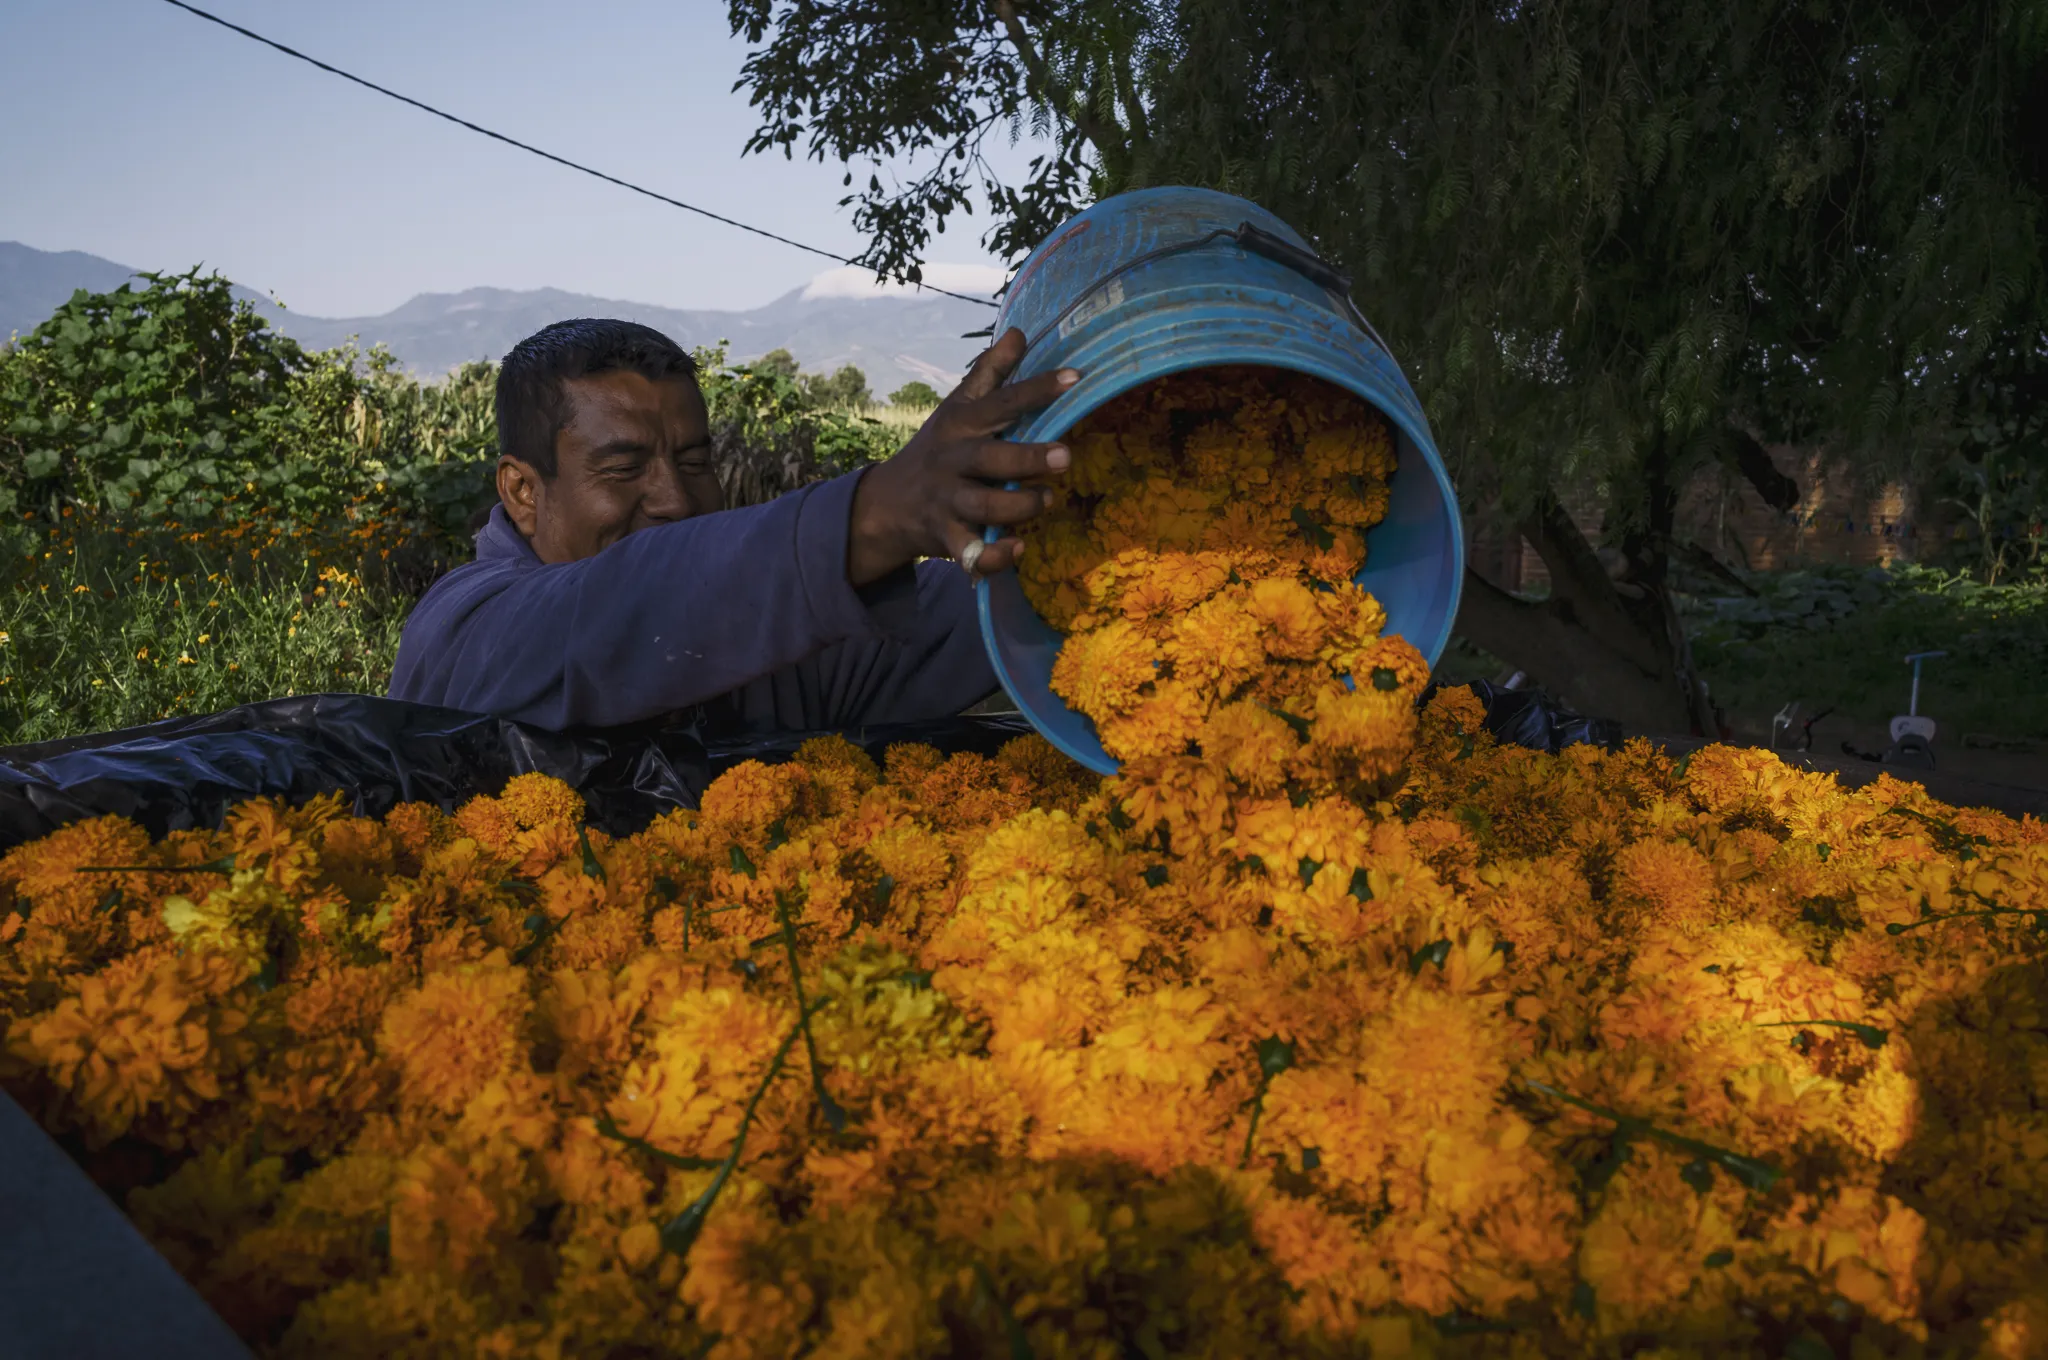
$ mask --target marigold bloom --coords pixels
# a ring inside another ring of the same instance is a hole
[[[524,973],[499,963],[483,963],[435,973],[425,978],[417,991],[402,997],[386,1011],[378,1036],[378,1048],[398,1065],[408,1099],[448,1113],[456,1113],[492,1079],[515,1064],[521,1055],[520,1035],[528,1004]]]

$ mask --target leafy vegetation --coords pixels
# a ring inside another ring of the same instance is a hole
[[[110,729],[296,693],[385,690],[405,614],[437,575],[468,558],[478,514],[495,502],[494,366],[472,363],[432,383],[407,375],[384,350],[308,352],[274,330],[220,278],[189,271],[100,294],[80,293],[17,346],[0,350],[0,746]],[[821,407],[793,364],[731,365],[722,346],[697,354],[728,502],[748,505],[895,452],[922,416],[910,409]]]
[[[152,530],[128,529],[72,514],[44,533],[36,551],[0,555],[0,746],[124,728],[179,714],[208,712],[274,697],[331,691],[384,692],[414,594],[376,543],[386,537],[386,526],[367,524],[324,535],[241,522],[206,531],[174,523]]]
[[[1941,649],[1948,655],[1925,664],[1920,710],[1937,718],[1946,734],[1983,733],[2038,739],[2048,736],[2048,577],[1989,586],[1966,575],[1909,565],[1885,569],[1818,568],[1746,576],[1753,594],[1682,597],[1694,652],[1715,701],[1729,711],[1764,716],[1797,699],[1807,714],[1829,709],[1846,718],[1880,722],[1906,710],[1910,685],[1909,653]]]
[[[920,380],[913,380],[900,387],[888,396],[888,404],[893,407],[928,410],[940,404],[941,396],[931,385]]]

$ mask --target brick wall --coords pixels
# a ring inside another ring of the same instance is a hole
[[[1925,512],[1908,489],[1894,484],[1872,492],[1858,486],[1847,465],[1810,450],[1776,444],[1769,449],[1778,466],[1795,480],[1803,492],[1797,508],[1787,515],[1769,508],[1741,475],[1721,467],[1702,469],[1682,489],[1676,517],[1678,538],[1708,549],[1728,565],[1761,570],[1813,564],[1885,565],[1930,556],[1956,530],[1952,518]],[[1537,554],[1496,512],[1480,511],[1468,520],[1468,559],[1475,571],[1509,590],[1531,590],[1548,583],[1547,572]],[[1577,525],[1597,546],[1606,512],[1596,491],[1581,487],[1564,492],[1563,503]]]

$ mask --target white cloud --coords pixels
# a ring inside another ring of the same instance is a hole
[[[852,266],[841,266],[816,275],[803,289],[801,299],[806,300],[919,296],[919,291],[907,285],[883,282],[872,271]],[[927,263],[923,268],[923,282],[972,297],[991,297],[1007,278],[1007,271],[998,266],[982,264]]]

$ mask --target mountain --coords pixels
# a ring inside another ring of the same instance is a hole
[[[420,294],[381,316],[329,319],[279,309],[260,295],[238,287],[237,294],[257,300],[268,323],[311,348],[329,348],[355,337],[364,346],[382,342],[408,367],[423,374],[441,373],[471,359],[497,359],[516,341],[554,320],[584,316],[618,317],[650,325],[688,348],[728,340],[733,359],[750,359],[777,348],[787,348],[807,371],[830,371],[848,362],[862,368],[878,398],[915,378],[946,391],[987,341],[961,338],[963,332],[987,328],[994,314],[989,308],[946,297],[879,290],[850,270],[833,270],[759,308],[746,311],[682,310],[552,290],[474,288],[451,294]],[[79,288],[108,291],[133,275],[129,267],[80,252],[45,252],[12,242],[0,242],[0,337],[30,331]],[[994,283],[972,267],[956,266],[932,280],[962,291],[989,291]]]

